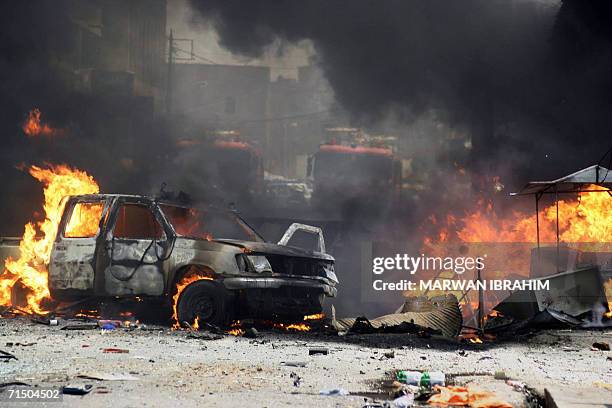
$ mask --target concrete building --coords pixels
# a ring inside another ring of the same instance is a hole
[[[174,64],[173,72],[172,116],[182,137],[196,137],[212,130],[237,130],[243,139],[264,147],[268,145],[268,121],[269,113],[270,71],[268,67],[187,63]]]

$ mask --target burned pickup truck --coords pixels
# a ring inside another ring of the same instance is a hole
[[[119,195],[84,195],[67,197],[51,255],[48,282],[53,299],[66,301],[93,297],[134,298],[164,301],[174,305],[174,317],[180,322],[205,322],[222,326],[232,319],[251,317],[293,318],[321,312],[324,298],[335,296],[338,281],[334,271],[334,258],[326,253],[323,235],[319,228],[293,223],[278,244],[268,243],[234,211],[209,208],[192,208],[141,196]],[[311,233],[316,240],[316,248],[307,250],[287,245],[296,231]]]

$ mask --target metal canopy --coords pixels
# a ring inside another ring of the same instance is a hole
[[[556,210],[556,222],[557,272],[560,272],[559,263],[560,240],[559,221],[559,210],[558,195],[564,193],[597,192],[608,193],[612,198],[612,172],[608,169],[598,164],[578,171],[569,175],[552,181],[536,181],[530,182],[522,189],[516,193],[510,193],[514,196],[534,194],[535,199],[536,227],[538,255],[539,257],[540,241],[539,202],[544,194],[554,194]],[[603,188],[591,188],[590,185],[596,185]],[[612,149],[604,155],[604,159],[608,154],[612,154]]]
[[[533,194],[537,195],[548,194],[573,193],[595,191],[601,190],[590,190],[585,187],[589,185],[597,185],[608,189],[612,189],[612,171],[600,165],[593,165],[566,176],[552,181],[533,181],[528,183],[519,191],[515,193],[511,193],[511,195],[528,195]]]

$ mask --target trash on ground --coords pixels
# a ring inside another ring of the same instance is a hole
[[[259,333],[256,328],[252,327],[248,327],[244,332],[242,336],[246,338],[257,338],[259,334]]]
[[[340,388],[332,388],[330,389],[324,389],[319,392],[320,395],[331,396],[346,396],[350,394],[347,390]]]
[[[320,347],[309,348],[309,355],[327,355],[329,352],[330,351],[326,348]]]
[[[102,349],[103,353],[129,353],[129,350],[125,349],[115,348],[104,348]]]
[[[113,373],[91,372],[88,373],[84,373],[77,376],[79,378],[95,380],[104,381],[134,381],[140,379],[130,374],[120,373]]]
[[[408,408],[413,406],[414,404],[414,395],[412,394],[405,394],[400,397],[393,400],[393,407],[398,408]]]
[[[592,345],[593,350],[610,351],[610,346],[608,343],[604,342],[594,342]]]
[[[207,332],[202,332],[204,333],[191,333],[186,336],[186,338],[192,339],[207,340],[207,341],[218,340],[224,338],[224,336],[220,334],[211,333]]]
[[[297,375],[297,373],[293,372],[291,372],[290,377],[293,381],[293,382],[294,387],[298,387],[302,384],[301,383],[302,378]]]
[[[332,309],[332,320],[331,324],[340,334],[349,332],[358,333],[408,333],[429,335],[440,334],[446,337],[456,337],[460,332],[463,322],[461,311],[457,299],[454,295],[450,294],[445,296],[437,296],[430,299],[423,297],[408,298],[404,303],[395,313],[383,316],[370,320],[364,317],[335,319],[335,309]]]
[[[98,323],[79,323],[77,324],[68,324],[62,327],[60,330],[93,330],[99,328]]]
[[[439,393],[433,395],[428,399],[427,403],[442,406],[466,406],[482,408],[512,408],[512,405],[504,401],[498,399],[494,393],[489,391],[469,389],[461,386],[450,386],[446,387],[440,386],[435,386],[434,390]]]
[[[0,359],[7,361],[13,359],[18,360],[18,358],[14,355],[11,353],[1,350],[0,351]]]
[[[281,365],[293,367],[305,367],[307,366],[307,362],[289,361],[285,362],[284,360],[282,363],[281,361]]]
[[[92,389],[94,387],[90,384],[73,384],[66,386],[62,387],[62,393],[66,395],[85,395],[89,393]]]
[[[413,371],[399,371],[396,375],[397,380],[401,383],[409,385],[420,386],[424,387],[443,386],[445,385],[445,374],[442,372],[431,372],[423,371],[425,372]]]

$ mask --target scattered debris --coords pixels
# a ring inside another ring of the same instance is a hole
[[[610,351],[610,346],[608,343],[604,342],[596,342],[592,344],[592,349],[598,351]]]
[[[83,385],[70,385],[62,387],[62,393],[66,395],[85,395],[89,393],[93,388],[94,387],[90,384],[87,384]]]
[[[0,358],[1,360],[8,361],[12,359],[17,360],[19,359],[14,355],[11,353],[1,350],[0,351]]]
[[[295,387],[299,387],[301,384],[301,377],[298,376],[295,372],[291,372],[290,377],[293,381],[294,388]]]
[[[0,389],[3,388],[14,386],[30,386],[30,384],[24,382],[18,381],[11,381],[13,382],[0,383]]]
[[[205,332],[201,333],[191,333],[186,336],[186,338],[193,339],[205,340],[207,341],[218,340],[224,338],[224,336],[220,334]]]
[[[593,385],[597,387],[606,389],[612,391],[612,385],[611,383],[607,383],[600,381],[597,381],[593,382]]]
[[[281,362],[281,365],[293,367],[306,367],[308,363],[304,362],[294,362],[288,361],[290,362],[283,362],[285,361]]]
[[[495,393],[489,391],[477,390],[471,390],[466,387],[456,386],[450,386],[446,387],[440,386],[435,386],[434,389],[437,393],[433,395],[428,399],[427,403],[442,406],[466,406],[484,408],[512,408],[512,405],[504,401],[497,399]]]
[[[402,396],[393,400],[393,406],[396,408],[408,408],[413,406],[414,402],[414,395],[410,393],[408,394],[402,395]]]
[[[62,327],[60,330],[93,330],[99,328],[98,323],[79,323],[77,324],[68,324]]]
[[[28,346],[32,346],[38,343],[35,342],[25,343],[18,342],[12,343],[14,342],[7,342],[6,345],[7,347],[20,346],[26,347]]]
[[[423,371],[425,372],[415,371],[399,371],[396,375],[397,381],[404,384],[425,387],[429,388],[435,386],[444,386],[446,382],[446,378],[444,372],[431,372]]]
[[[243,337],[248,338],[257,338],[259,333],[258,333],[257,329],[253,327],[250,327],[246,329],[243,334]]]
[[[316,347],[314,348],[310,348],[309,351],[309,355],[327,355],[329,351],[327,348],[320,347]]]
[[[512,387],[513,387],[514,390],[518,392],[524,392],[526,388],[527,387],[525,383],[520,381],[507,379],[505,383]]]
[[[341,388],[332,388],[330,389],[325,389],[320,391],[319,393],[320,395],[331,396],[346,396],[351,394],[346,390]]]
[[[41,318],[32,318],[31,321],[35,323],[52,326],[57,326],[59,322],[58,321],[57,319]]]
[[[115,348],[104,348],[102,349],[103,353],[129,353],[129,350],[125,349]]]
[[[84,373],[77,376],[79,378],[95,380],[104,381],[134,381],[139,379],[131,374],[118,373],[118,374],[109,373],[93,372],[88,373]]]
[[[463,321],[457,298],[450,294],[445,296],[439,296],[428,299],[424,297],[418,297],[408,298],[402,306],[393,314],[386,315],[370,320],[364,317],[335,319],[335,309],[332,309],[332,325],[340,334],[349,332],[356,333],[375,333],[379,332],[390,333],[410,333],[427,336],[434,334],[440,334],[446,337],[456,337],[460,332]]]

